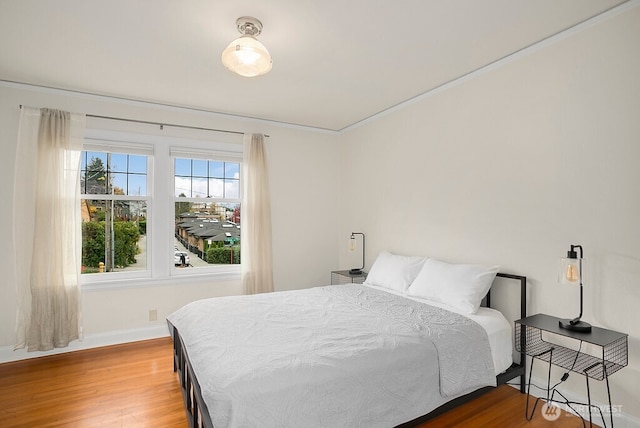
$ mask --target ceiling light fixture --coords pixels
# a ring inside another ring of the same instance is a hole
[[[257,19],[252,17],[244,16],[237,19],[236,23],[238,31],[243,35],[230,43],[222,53],[221,59],[226,68],[244,77],[255,77],[269,72],[272,68],[272,60],[269,53],[263,44],[258,41],[255,37],[261,33],[262,29],[262,23]]]

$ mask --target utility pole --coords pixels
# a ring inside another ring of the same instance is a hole
[[[105,270],[108,272],[112,272],[114,268],[114,257],[115,253],[114,244],[113,217],[113,199],[105,201]],[[113,194],[113,188],[109,172],[111,165],[111,153],[107,153],[106,178],[106,194]]]

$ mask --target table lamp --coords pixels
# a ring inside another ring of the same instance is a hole
[[[581,320],[583,313],[583,293],[582,270],[583,249],[581,245],[571,245],[566,258],[562,258],[560,263],[559,280],[560,284],[579,285],[580,289],[580,312],[577,318],[569,319],[564,319],[559,321],[559,326],[565,329],[580,332],[591,332],[591,325]],[[576,251],[579,248],[579,257]]]
[[[349,270],[349,274],[354,275],[358,275],[362,274],[365,264],[365,237],[364,233],[352,232],[350,237],[349,244],[349,252],[355,252],[356,248],[356,239],[355,235],[362,235],[362,268],[353,268]]]

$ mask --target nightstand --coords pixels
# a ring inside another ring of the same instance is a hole
[[[515,321],[515,344],[516,350],[533,357],[529,373],[529,382],[527,388],[527,394],[529,394],[533,364],[536,359],[547,362],[549,366],[549,371],[547,389],[547,401],[551,403],[556,392],[566,400],[561,403],[567,404],[572,410],[571,404],[578,405],[582,403],[569,402],[561,393],[550,386],[551,365],[555,365],[564,369],[584,375],[586,380],[587,394],[590,421],[592,425],[592,407],[590,394],[589,379],[602,380],[606,381],[607,392],[611,424],[613,427],[613,414],[608,377],[628,365],[628,334],[597,327],[592,327],[591,332],[578,332],[565,329],[559,327],[559,318],[543,314],[538,314]],[[530,416],[528,411],[529,403],[529,396],[527,396],[526,416],[529,421],[535,410],[535,404]],[[590,350],[584,349],[585,342]],[[606,426],[601,409],[600,414]],[[571,349],[574,345],[579,350]]]
[[[339,271],[331,271],[331,285],[346,284],[351,283],[362,284],[365,280],[368,272],[363,272],[359,274],[352,274],[347,270],[343,270]]]

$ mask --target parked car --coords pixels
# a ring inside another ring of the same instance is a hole
[[[190,265],[190,258],[188,253],[184,251],[175,251],[174,254],[174,264],[175,266],[179,266],[183,265],[188,266]],[[183,259],[184,256],[184,261]]]

